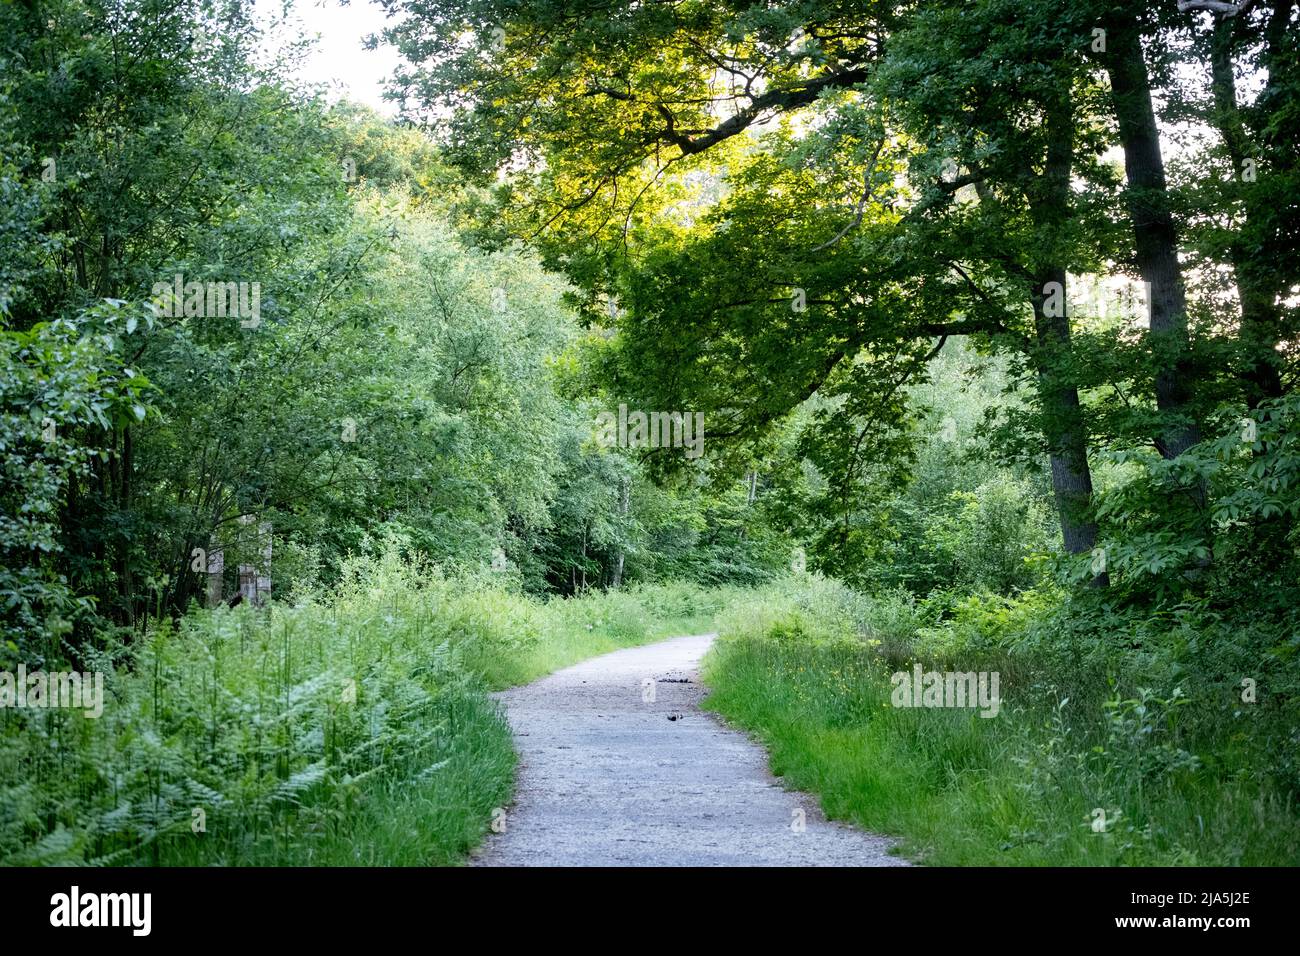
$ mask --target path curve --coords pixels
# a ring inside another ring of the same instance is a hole
[[[697,706],[704,695],[696,670],[715,635],[677,638],[596,657],[526,685],[494,695],[505,707],[521,758],[514,805],[506,809],[503,832],[490,834],[472,863],[495,866],[699,866],[908,865],[887,853],[893,841],[824,819],[813,796],[785,790],[768,771],[764,749]],[[646,679],[653,680],[653,701],[643,700]],[[804,831],[794,826],[802,810]]]

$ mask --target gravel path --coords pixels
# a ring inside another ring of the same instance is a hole
[[[715,866],[736,865],[907,865],[889,854],[890,840],[825,820],[814,797],[784,790],[768,771],[765,750],[697,706],[704,694],[695,672],[714,635],[679,638],[607,654],[557,672],[531,684],[498,694],[514,731],[521,762],[515,804],[505,812],[503,832],[489,835],[474,864],[500,866],[545,865]]]

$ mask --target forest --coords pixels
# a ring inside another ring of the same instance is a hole
[[[813,794],[826,816],[892,838],[902,859],[936,866],[1287,866],[1300,863],[1300,14],[1296,0],[368,0],[378,27],[360,42],[400,53],[383,112],[304,80],[296,66],[313,42],[281,21],[293,5],[234,0],[5,0],[0,13],[0,866],[461,865],[501,827],[521,773],[508,719],[494,694],[600,655],[683,635],[718,634],[701,665],[706,712],[760,741],[783,785]]]

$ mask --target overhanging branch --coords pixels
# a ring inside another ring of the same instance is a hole
[[[1178,8],[1179,12],[1206,11],[1215,13],[1225,18],[1230,18],[1247,13],[1255,4],[1256,0],[1243,0],[1239,3],[1223,2],[1223,0],[1178,0]]]
[[[653,141],[675,145],[686,155],[698,154],[727,139],[744,131],[767,112],[773,110],[789,110],[813,103],[824,90],[850,87],[868,80],[869,74],[865,65],[838,71],[832,71],[792,87],[771,89],[751,99],[748,105],[710,130],[694,135],[678,130],[676,124],[676,118],[670,109],[662,103],[653,103],[654,107],[665,120],[665,127],[655,133]],[[637,102],[637,95],[602,85],[595,85],[588,88],[584,96],[603,95],[622,102]]]

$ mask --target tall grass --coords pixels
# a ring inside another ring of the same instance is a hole
[[[0,710],[0,864],[28,864],[442,864],[456,862],[482,838],[494,808],[509,800],[515,763],[508,727],[487,693],[597,653],[650,640],[688,622],[694,590],[670,586],[546,603],[520,595],[501,582],[446,579],[435,570],[388,556],[350,561],[337,589],[290,608],[194,611],[130,649],[103,647],[96,667],[106,671],[107,702],[98,720],[70,710]]]
[[[1207,685],[1179,691],[1142,686],[1157,676],[1148,670],[1115,671],[1103,655],[1073,661],[1066,674],[1006,638],[1033,616],[1011,602],[979,608],[981,639],[968,613],[941,626],[926,624],[924,611],[899,595],[869,601],[828,580],[792,579],[733,603],[719,618],[720,640],[706,662],[707,706],[758,736],[770,750],[772,768],[792,787],[818,792],[828,815],[903,838],[903,851],[916,860],[941,865],[1293,865],[1300,861],[1300,821],[1291,791],[1232,706]],[[930,670],[999,670],[1003,707],[995,718],[981,718],[975,710],[891,707],[889,674],[919,660]],[[912,617],[910,640],[899,625]]]

